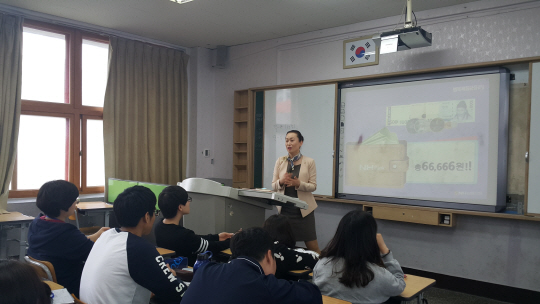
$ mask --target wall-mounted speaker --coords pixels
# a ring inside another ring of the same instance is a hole
[[[226,66],[228,62],[228,58],[229,48],[228,46],[217,46],[213,51],[213,58],[212,67],[215,67],[220,69],[224,69]]]

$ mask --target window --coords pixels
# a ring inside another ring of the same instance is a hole
[[[67,180],[78,186],[80,193],[98,193],[104,191],[105,176],[104,170],[103,127],[103,103],[107,78],[108,56],[109,45],[107,37],[59,26],[32,21],[25,21],[23,33],[22,87],[21,94],[22,102],[17,157],[12,181],[10,187],[10,197],[34,197],[44,182],[57,179]]]

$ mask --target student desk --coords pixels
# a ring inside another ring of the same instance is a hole
[[[433,279],[431,279],[412,275],[408,275],[405,279],[406,285],[405,290],[398,296],[393,298],[398,300],[405,301],[410,301],[416,298],[418,304],[421,304],[423,300],[423,294],[425,290],[434,285],[436,281]]]
[[[113,209],[113,205],[103,202],[79,202],[77,205],[78,210],[84,215],[97,214],[104,214],[105,218],[104,223],[104,227],[109,227],[109,221],[110,213]],[[77,228],[79,228],[78,216],[76,216],[76,220]]]
[[[322,296],[322,300],[323,304],[351,304],[351,302],[346,301],[335,298],[330,297],[323,295]]]
[[[56,290],[62,289],[65,288],[61,285],[52,281],[49,281],[47,280],[42,282],[46,283],[53,291]]]
[[[35,218],[28,216],[24,215],[19,212],[11,212],[4,214],[0,214],[0,259],[7,259],[8,252],[7,241],[7,230],[16,228],[20,228],[19,249],[19,260],[24,260],[24,257],[26,254],[27,236],[28,232],[27,230],[30,224]]]
[[[159,253],[163,258],[167,258],[173,256],[175,253],[176,252],[168,249],[157,247],[156,248]]]
[[[78,300],[75,299],[73,294],[69,294],[69,291],[65,290],[65,292],[61,291],[61,290],[65,288],[65,287],[57,283],[50,281],[46,280],[42,282],[46,283],[49,287],[50,287],[55,299],[58,297],[65,300],[69,300],[71,302],[66,302],[62,301],[61,303],[76,303],[74,304],[80,303],[84,303]],[[54,301],[50,303],[54,303]]]
[[[231,248],[220,251],[224,254],[231,256],[232,254],[231,250],[229,249]]]

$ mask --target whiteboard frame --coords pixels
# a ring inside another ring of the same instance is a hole
[[[509,80],[510,74],[507,69],[497,66],[483,68],[449,71],[396,77],[345,82],[340,83],[338,96],[340,100],[338,107],[341,108],[341,89],[365,86],[438,79],[487,74],[497,73],[501,74],[499,88],[499,101],[498,108],[499,112],[498,129],[497,178],[496,182],[497,186],[496,201],[494,205],[485,205],[428,200],[379,196],[339,193],[339,178],[337,178],[339,172],[335,172],[336,178],[335,187],[335,197],[339,199],[352,200],[387,203],[402,205],[409,205],[440,208],[469,210],[474,211],[497,212],[503,210],[506,206],[507,170],[509,106]],[[339,134],[336,133],[337,146],[339,146]],[[341,124],[341,120],[338,116],[337,126]],[[339,159],[339,150],[336,158]]]

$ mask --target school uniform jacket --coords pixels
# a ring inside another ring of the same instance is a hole
[[[210,262],[200,268],[195,272],[194,277],[183,299],[182,304],[273,304],[322,304],[322,296],[317,286],[306,281],[295,282],[277,279],[273,274],[265,275],[261,266],[255,259],[245,256],[241,256],[228,263],[220,263]]]
[[[137,235],[117,229],[110,229],[102,234],[93,247],[83,269],[80,290],[80,300],[89,304],[148,304],[153,292],[160,303],[179,303],[187,289],[187,285],[173,275],[166,266],[163,258],[152,244]]]
[[[191,230],[181,226],[173,224],[166,224],[161,221],[155,226],[155,234],[157,246],[175,251],[176,252],[176,256],[187,257],[189,266],[193,266],[196,260],[197,254],[210,250],[215,256],[221,251],[230,247],[230,239],[219,241],[219,234],[197,235]]]
[[[58,283],[64,286],[69,292],[79,296],[79,290],[80,280],[84,265],[84,261],[87,259],[94,244],[91,240],[87,238],[84,234],[73,225],[59,220],[47,220],[43,214],[40,214],[32,223],[29,228],[28,237],[29,246],[27,254],[31,257],[40,260],[52,262]]]
[[[292,270],[296,270],[313,269],[317,263],[319,259],[319,254],[313,251],[308,250],[301,248],[290,248],[287,246],[276,241],[274,247],[274,255],[276,263],[276,272],[275,276],[280,279],[295,279],[287,273]]]
[[[302,216],[305,217],[317,208],[317,204],[312,194],[312,192],[316,190],[317,186],[316,180],[317,176],[315,162],[312,158],[302,156],[300,170],[298,179],[300,180],[300,186],[296,187],[298,199],[302,200],[308,204],[308,210],[301,209]],[[274,191],[284,194],[285,189],[285,185],[281,186],[279,183],[279,179],[284,176],[287,172],[288,161],[286,156],[284,157],[280,157],[276,162],[273,174],[272,189]],[[277,206],[279,212],[282,207]]]

